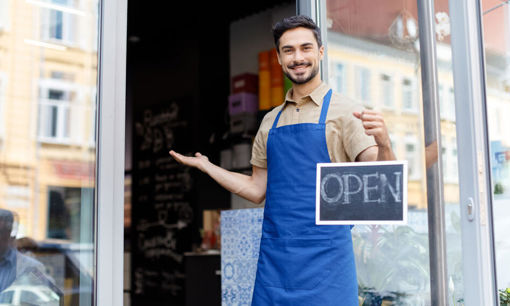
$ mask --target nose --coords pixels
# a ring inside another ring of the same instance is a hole
[[[299,50],[297,50],[294,54],[294,61],[299,62],[304,60],[304,58],[303,53]]]

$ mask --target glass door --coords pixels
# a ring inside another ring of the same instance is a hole
[[[486,80],[485,86],[487,105],[487,119],[489,134],[490,156],[493,204],[492,208],[495,249],[496,277],[498,291],[501,305],[505,305],[510,302],[510,277],[508,273],[510,266],[510,225],[508,221],[510,217],[510,122],[508,118],[510,114],[510,9],[508,1],[482,0],[483,45],[485,53]]]
[[[383,303],[413,305],[430,305],[430,281],[426,168],[435,162],[433,157],[427,158],[428,150],[425,145],[421,87],[421,69],[418,27],[418,14],[416,1],[379,1],[376,5],[373,1],[329,0],[325,2],[327,20],[321,24],[327,27],[327,66],[323,67],[324,79],[347,100],[352,100],[368,108],[380,111],[383,115],[391,137],[393,149],[398,159],[408,161],[408,226],[356,226],[352,231],[357,268],[360,302],[364,305],[379,305]]]
[[[356,226],[352,232],[357,265],[360,301],[361,305],[380,305],[381,303],[419,305],[441,304],[464,305],[464,279],[461,217],[460,204],[454,88],[448,1],[435,1],[429,14],[430,20],[424,20],[423,4],[420,8],[415,0],[381,2],[345,0],[316,1],[317,6],[301,0],[300,7],[305,8],[320,21],[326,45],[326,59],[322,68],[323,79],[348,100],[354,100],[367,108],[379,110],[385,118],[397,159],[408,161],[408,191],[409,217],[407,226]],[[432,33],[428,48],[419,36],[426,32]],[[431,127],[434,123],[436,130],[432,134]],[[420,26],[428,31],[419,31]],[[422,51],[431,53],[423,56]],[[445,291],[441,296],[438,290]],[[443,283],[438,286],[441,277]],[[425,60],[429,54],[430,61]],[[430,113],[437,110],[437,114]]]
[[[96,123],[98,72],[99,0],[76,0],[16,1],[0,0],[0,247],[0,304],[5,305],[92,305],[94,301],[95,265],[96,250],[95,246],[96,178]]]
[[[357,260],[360,302],[366,305],[380,305],[384,300],[391,304],[434,305],[488,305],[509,303],[510,280],[507,276],[510,265],[507,215],[510,201],[510,128],[505,116],[510,113],[510,52],[509,1],[490,0],[456,1],[439,0],[423,2],[414,0],[381,2],[344,0],[300,1],[298,8],[319,20],[326,41],[327,57],[322,68],[323,77],[336,91],[366,107],[380,110],[386,120],[396,157],[409,162],[409,221],[407,226],[392,227],[358,226],[352,231]],[[431,226],[431,205],[439,207],[443,224],[437,227]],[[428,131],[431,116],[435,118],[438,137],[430,139]],[[447,294],[438,301],[437,288],[432,288],[442,278],[446,279],[441,289]],[[435,257],[436,248],[442,246],[445,257]],[[431,167],[437,167],[432,184],[429,177]],[[425,44],[424,34],[430,34],[429,45]],[[441,233],[428,229],[440,228]],[[432,11],[424,15],[424,8]]]

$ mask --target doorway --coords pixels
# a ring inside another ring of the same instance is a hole
[[[242,79],[247,83],[239,93],[256,94],[257,73],[259,68],[258,53],[273,48],[271,29],[273,22],[296,12],[295,1],[258,1],[250,3],[230,3],[226,6],[211,2],[202,3],[198,6],[192,2],[184,3],[177,13],[172,2],[147,4],[141,1],[131,0],[128,4],[126,119],[125,276],[124,300],[126,305],[221,305],[219,238],[217,226],[219,210],[251,205],[235,197],[199,171],[180,166],[167,154],[171,148],[186,155],[201,152],[215,164],[241,172],[249,172],[250,145],[264,111],[235,114],[229,111],[229,97],[233,97],[234,80]]]

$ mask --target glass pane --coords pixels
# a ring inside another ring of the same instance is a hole
[[[354,245],[357,257],[360,297],[367,306],[386,300],[399,305],[430,305],[430,280],[428,246],[426,167],[431,165],[437,160],[435,142],[426,146],[423,137],[420,60],[416,1],[408,0],[399,2],[384,1],[375,5],[371,1],[329,0],[328,4],[328,60],[345,62],[346,71],[354,70],[352,81],[347,80],[345,94],[365,105],[383,111],[397,159],[408,160],[408,192],[409,214],[407,226],[357,226],[353,231]],[[449,290],[449,305],[463,305],[463,286],[458,179],[454,97],[449,30],[448,1],[435,1],[435,6],[440,115],[441,120],[443,172]],[[369,104],[358,92],[367,91],[364,97],[371,96]],[[364,71],[365,78],[359,76],[359,71]],[[372,79],[369,74],[376,74],[378,78]]]
[[[8,305],[93,305],[95,206],[94,202],[96,157],[95,126],[98,58],[97,54],[98,24],[98,0],[79,0],[12,1],[0,0],[0,56],[4,60],[0,62],[0,304]]]
[[[419,49],[417,6],[415,0],[374,2],[367,0],[327,0],[329,83],[338,81],[333,64],[339,62],[343,64],[345,87],[342,94],[370,108],[381,111],[385,119],[397,159],[408,160],[408,195],[409,213],[407,226],[356,226],[352,232],[357,263],[360,299],[366,305],[379,305],[384,301],[396,305],[430,305],[430,286],[426,176],[426,167],[432,165],[437,159],[433,153],[436,149],[435,143],[426,146],[423,136],[424,132],[421,95],[421,69]],[[450,288],[449,304],[458,305],[463,303],[458,194],[457,159],[451,53],[449,45],[449,24],[444,25],[448,7],[448,1],[436,1],[438,28],[438,62],[440,90],[441,129],[444,140],[442,149],[444,165],[444,191],[446,211],[448,267]]]
[[[490,158],[493,195],[493,207],[497,284],[500,294],[501,305],[505,304],[510,302],[510,277],[510,238],[508,234],[510,230],[509,224],[510,212],[510,122],[507,118],[510,114],[510,34],[509,30],[510,22],[509,14],[510,10],[509,2],[492,0],[482,0],[486,77],[486,89],[489,133],[491,160]]]
[[[368,0],[327,0],[328,29],[328,63],[342,62],[344,67],[345,83],[344,95],[355,100],[369,108],[377,109],[383,113],[397,159],[408,160],[408,201],[409,205],[408,226],[356,226],[352,231],[357,268],[360,300],[365,305],[430,305],[430,300],[427,211],[425,167],[425,154],[421,108],[420,77],[420,67],[417,31],[417,14],[416,1],[380,1],[376,3]],[[333,82],[332,67],[329,66],[329,82]]]

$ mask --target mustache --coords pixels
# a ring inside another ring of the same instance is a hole
[[[309,62],[303,62],[299,63],[295,63],[287,67],[290,69],[292,69],[298,66],[311,66],[311,63]]]

